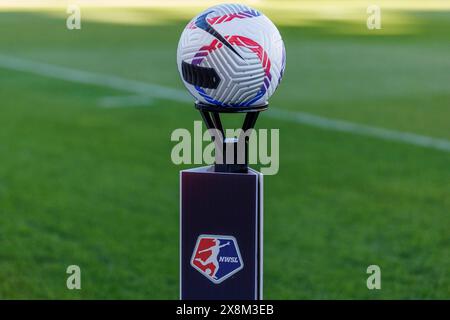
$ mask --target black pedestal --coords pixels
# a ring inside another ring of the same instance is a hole
[[[180,210],[180,299],[234,299],[255,300],[262,299],[262,233],[263,211],[262,205],[263,191],[263,178],[261,174],[251,169],[246,173],[228,173],[214,172],[214,166],[180,171],[180,189],[181,193]]]

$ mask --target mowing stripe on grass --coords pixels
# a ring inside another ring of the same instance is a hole
[[[86,84],[107,87],[123,91],[127,91],[148,97],[161,98],[181,102],[187,102],[192,103],[193,98],[188,95],[185,91],[139,81],[125,79],[117,76],[95,73],[33,61],[18,58],[0,54],[0,67],[11,70],[34,73],[38,75]],[[373,137],[391,141],[395,141],[414,145],[429,148],[450,152],[450,141],[445,139],[440,139],[408,132],[396,131],[342,120],[332,119],[315,115],[309,113],[276,109],[270,109],[267,114],[274,118],[298,123],[329,130],[344,132]]]

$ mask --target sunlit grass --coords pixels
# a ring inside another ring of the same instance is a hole
[[[295,0],[243,0],[231,1],[209,0],[105,0],[37,0],[24,0],[20,1],[14,0],[2,0],[0,7],[5,10],[21,8],[26,10],[36,8],[50,8],[65,7],[69,4],[76,4],[85,7],[140,7],[163,8],[199,8],[227,2],[241,3],[263,8],[283,8],[287,10],[297,9],[316,10],[327,7],[337,7],[341,8],[360,7],[366,7],[371,4],[376,4],[388,9],[417,10],[450,10],[450,2],[445,0],[430,0],[426,1],[416,0],[379,0],[375,2],[363,0],[303,0],[299,1]]]
[[[68,16],[66,9],[67,4],[77,4],[81,7],[82,21],[87,22],[142,26],[163,25],[169,24],[175,21],[186,22],[198,13],[208,7],[221,2],[222,1],[180,1],[176,0],[156,1],[146,1],[140,0],[124,1],[120,0],[112,1],[54,1],[50,0],[42,1],[23,1],[19,2],[6,0],[0,3],[0,11],[27,11],[36,12],[63,19]],[[254,0],[252,1],[238,1],[250,5],[260,10],[264,13],[279,26],[304,27],[326,27],[330,32],[348,34],[368,34],[369,32],[366,27],[368,1],[353,0],[341,1],[262,1]],[[413,14],[414,11],[439,11],[450,12],[450,1],[405,1],[395,0],[393,1],[378,1],[382,11],[382,29],[371,32],[371,34],[388,35],[416,33],[418,28],[417,19]]]
[[[169,22],[174,19],[181,19],[186,20],[207,7],[225,2],[206,0],[201,1],[183,0],[107,0],[86,0],[70,1],[48,0],[27,0],[18,2],[14,0],[3,0],[0,4],[0,11],[43,11],[60,16],[67,15],[66,8],[69,3],[79,5],[82,10],[83,18],[92,21],[138,25],[151,25]],[[278,24],[283,25],[313,25],[321,21],[364,21],[367,17],[366,8],[373,3],[365,0],[322,1],[318,0],[295,1],[291,0],[239,0],[229,2],[237,2],[250,5],[262,11]],[[392,0],[382,0],[375,3],[381,7],[384,20],[404,22],[406,12],[411,11],[450,11],[450,1],[435,0],[427,1]]]

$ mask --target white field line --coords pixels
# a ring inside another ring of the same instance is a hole
[[[395,141],[450,152],[450,141],[445,139],[440,139],[408,132],[397,131],[378,127],[355,123],[343,120],[332,119],[315,115],[309,113],[294,111],[289,111],[277,109],[271,109],[271,117],[284,120],[291,121],[324,129],[345,132],[374,137],[386,140]]]
[[[159,85],[146,83],[141,81],[129,80],[116,76],[89,72],[38,62],[13,57],[0,54],[0,67],[17,71],[28,72],[40,75],[74,82],[111,88],[121,91],[127,91],[145,96],[173,100],[183,102],[192,102],[192,98],[190,98],[186,92],[180,90],[174,89]]]
[[[193,99],[184,91],[163,86],[139,81],[126,79],[116,76],[89,72],[85,71],[17,58],[0,54],[0,67],[12,70],[32,73],[43,76],[69,81],[111,88],[117,90],[130,92],[147,97],[160,98],[180,102],[192,103]],[[340,120],[332,119],[303,112],[289,111],[277,109],[270,109],[266,114],[274,118],[307,125],[328,130],[344,132],[373,137],[386,140],[399,142],[450,152],[450,141],[445,139],[440,139],[408,132],[397,131]]]
[[[102,97],[98,102],[99,106],[106,108],[132,107],[137,106],[149,106],[154,103],[154,99],[150,97],[141,95],[133,95],[131,96],[110,96]]]

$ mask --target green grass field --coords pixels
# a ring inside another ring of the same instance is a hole
[[[179,170],[189,167],[172,165],[170,133],[177,128],[191,128],[200,117],[191,104],[156,98],[150,104],[127,107],[106,108],[99,106],[102,98],[112,96],[128,96],[129,92],[54,78],[0,66],[0,299],[7,299],[178,299]],[[278,120],[263,113],[258,121],[258,128],[280,128],[280,172],[265,178],[265,250],[264,297],[268,299],[450,299],[450,152],[410,144],[307,126],[292,121]],[[365,9],[358,20],[315,20],[309,23],[283,22],[283,14],[272,8],[263,11],[279,25],[287,49],[287,69],[282,84],[271,100],[271,108],[312,113],[320,116],[450,140],[450,11],[387,11],[383,30],[367,31]],[[0,10],[0,65],[5,56],[141,81],[184,90],[176,68],[176,46],[184,25],[201,7],[170,14],[160,8],[105,10],[105,15],[138,17],[149,24],[90,19],[83,21],[81,30],[69,31],[65,28],[65,10]],[[82,291],[66,289],[66,267],[73,263],[82,268]],[[366,286],[366,267],[372,264],[380,265],[382,273],[382,289],[369,291]]]

